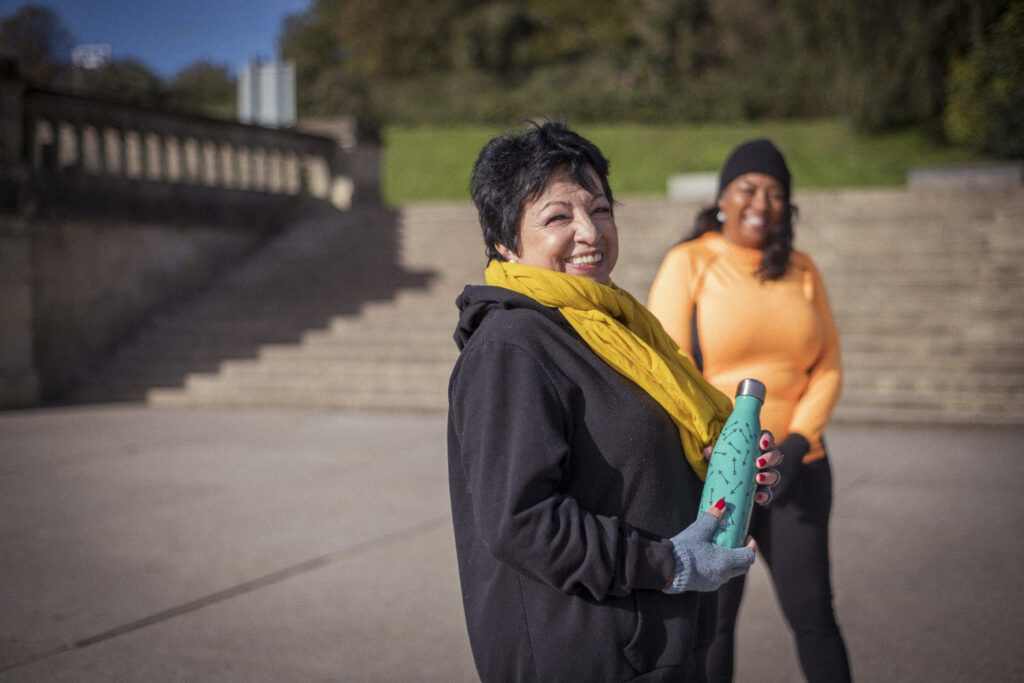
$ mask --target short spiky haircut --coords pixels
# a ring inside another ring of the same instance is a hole
[[[591,192],[595,192],[589,170],[593,170],[600,180],[601,189],[611,205],[615,205],[608,181],[609,162],[595,145],[570,129],[564,121],[546,121],[542,123],[530,122],[526,130],[518,134],[507,133],[494,138],[483,147],[473,168],[470,189],[478,214],[488,259],[505,260],[494,245],[500,244],[519,254],[519,227],[525,205],[542,192],[552,172],[563,167],[567,168],[574,181]]]

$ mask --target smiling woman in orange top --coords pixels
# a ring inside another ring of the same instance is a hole
[[[771,506],[755,510],[750,529],[769,566],[785,616],[793,628],[803,672],[809,681],[843,682],[850,679],[848,656],[834,616],[829,571],[828,525],[832,496],[832,477],[822,436],[841,389],[841,373],[838,334],[820,273],[809,256],[793,249],[792,219],[796,209],[790,202],[790,173],[783,156],[770,141],[762,139],[741,144],[730,155],[720,174],[717,203],[698,213],[693,232],[666,255],[649,293],[648,308],[660,319],[667,332],[692,359],[712,385],[726,393],[746,377],[758,378],[768,387],[761,424],[776,435],[785,458],[778,468],[783,477]],[[709,682],[732,680],[734,628],[745,581],[741,575],[719,589],[718,631],[708,659]]]

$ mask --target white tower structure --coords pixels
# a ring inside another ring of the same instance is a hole
[[[296,119],[296,84],[295,67],[293,62],[250,60],[243,68],[238,80],[238,117],[241,122],[273,127],[285,127],[293,125]]]

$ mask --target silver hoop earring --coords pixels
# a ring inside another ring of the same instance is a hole
[[[726,218],[726,215],[723,210],[719,210],[716,215],[716,218],[719,223],[724,223],[724,222]]]

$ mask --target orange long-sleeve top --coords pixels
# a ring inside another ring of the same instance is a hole
[[[721,391],[732,397],[740,380],[753,377],[765,383],[768,394],[761,412],[762,427],[772,431],[778,443],[791,433],[799,433],[807,439],[811,448],[802,460],[807,463],[825,456],[821,436],[840,394],[842,378],[838,334],[822,278],[810,256],[794,250],[786,274],[778,280],[762,281],[757,271],[763,252],[735,245],[716,232],[709,232],[697,239],[678,244],[665,257],[649,293],[648,306],[682,350],[692,356],[691,324],[695,312],[704,376]]]

